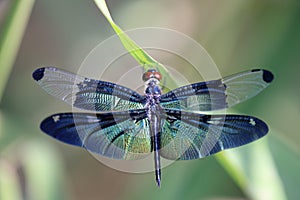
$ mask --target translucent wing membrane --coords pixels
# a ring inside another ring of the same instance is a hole
[[[249,116],[235,115],[204,115],[188,112],[166,109],[166,119],[163,121],[162,126],[161,145],[162,143],[161,156],[162,156],[168,159],[177,160],[175,159],[184,160],[188,160],[202,158],[216,153],[223,150],[231,148],[238,147],[256,140],[264,136],[268,131],[268,127],[264,122],[257,118]]]
[[[255,70],[240,73],[226,77],[222,80],[226,88],[226,99],[228,106],[229,107],[233,106],[239,103],[249,99],[255,96],[267,87],[272,82],[274,77],[272,73],[271,72],[266,70],[257,69]]]
[[[42,88],[48,93],[64,101],[69,104],[78,108],[83,109],[95,111],[115,111],[135,109],[143,108],[143,105],[145,101],[145,97],[141,96],[136,92],[130,89],[113,83],[90,79],[79,76],[69,72],[65,71],[52,67],[46,67],[38,69],[33,73],[33,77]]]
[[[256,95],[264,89],[272,82],[273,78],[273,74],[267,70],[263,70],[257,69],[232,75],[224,78],[224,79],[196,83],[178,88],[167,93],[161,96],[161,100],[160,100],[162,107],[175,109],[195,111],[208,111],[228,108],[246,100]]]
[[[104,156],[116,159],[124,159],[126,160],[142,158],[151,152],[152,150],[151,140],[149,130],[149,124],[146,119],[146,111],[142,109],[140,110],[135,110],[111,113],[92,114],[90,113],[63,113],[55,114],[45,119],[41,124],[41,129],[49,135],[63,142],[85,148],[90,151]]]

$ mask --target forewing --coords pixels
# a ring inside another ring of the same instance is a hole
[[[61,113],[53,115],[45,119],[41,124],[41,128],[44,132],[58,140],[73,145],[79,146],[85,148],[90,151],[110,158],[119,159],[125,159],[127,160],[143,158],[152,151],[151,141],[149,131],[149,126],[148,122],[145,118],[146,114],[145,110],[134,110],[121,112],[96,114],[86,113]]]
[[[173,160],[179,159],[180,160],[188,160],[202,158],[226,149],[238,147],[247,144],[260,138],[267,134],[268,128],[264,122],[257,118],[249,116],[235,115],[204,115],[187,112],[181,112],[177,110],[172,110],[166,109],[166,118],[163,122],[162,126],[161,145],[162,143],[161,155],[165,158]]]
[[[37,69],[33,74],[33,77],[42,88],[48,93],[62,100],[71,105],[81,109],[96,111],[116,111],[134,109],[138,109],[143,108],[143,104],[145,100],[145,98],[134,91],[128,88],[113,83],[90,79],[79,76],[69,72],[65,71],[52,67],[46,67]]]
[[[228,108],[246,100],[256,95],[264,89],[272,82],[273,78],[273,74],[266,70],[257,69],[232,75],[219,80],[216,80],[196,83],[178,88],[167,93],[161,96],[161,106],[165,108],[185,110],[196,111],[209,111]]]

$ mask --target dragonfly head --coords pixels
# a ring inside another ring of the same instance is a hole
[[[157,70],[153,69],[150,69],[148,70],[144,73],[142,78],[144,82],[145,82],[153,78],[157,79],[159,81],[161,80],[162,76]]]

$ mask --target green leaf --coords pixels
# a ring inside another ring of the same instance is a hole
[[[146,52],[133,41],[128,36],[113,20],[110,14],[106,4],[104,0],[94,0],[96,4],[100,10],[106,18],[116,33],[119,37],[122,43],[125,48],[132,56],[144,69],[146,71],[153,68],[159,71],[162,75],[163,79],[161,83],[162,86],[167,85],[171,86],[176,87],[177,85],[175,81],[169,74],[170,74],[166,68],[160,63],[153,58]],[[163,87],[162,87],[165,92],[167,91],[167,88]]]
[[[5,86],[7,81],[11,70],[15,60],[26,26],[31,13],[32,8],[35,1],[33,0],[15,0],[10,2],[10,7],[7,15],[3,25],[0,30],[0,101],[5,88]]]

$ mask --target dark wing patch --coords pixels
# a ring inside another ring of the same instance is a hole
[[[140,110],[135,110],[111,113],[92,114],[90,113],[63,113],[55,114],[45,119],[41,124],[41,129],[47,134],[65,143],[82,147],[90,151],[110,158],[127,160],[143,158],[152,151],[151,139],[150,137],[148,120],[146,120],[146,111],[142,109]]]
[[[264,89],[273,81],[273,75],[270,71],[258,69],[239,73],[226,77],[222,79],[196,83],[178,88],[167,93],[161,96],[161,104],[164,108],[185,110],[192,111],[209,111],[228,108],[253,97],[259,93]]]
[[[196,83],[189,85],[184,86],[171,91],[161,96],[161,106],[165,108],[185,110],[198,111],[207,111],[221,109],[227,107],[225,90],[226,88],[224,84],[219,80],[213,80],[215,81],[202,82]]]
[[[216,153],[223,150],[238,147],[254,141],[266,135],[268,131],[268,127],[264,122],[257,118],[249,116],[237,115],[204,115],[186,112],[182,112],[175,110],[166,109],[166,118],[162,124],[161,144],[162,143],[161,155],[165,158],[173,160],[179,159],[180,160],[186,160],[202,158]]]
[[[64,101],[69,104],[78,108],[87,110],[96,111],[115,111],[135,109],[142,109],[145,101],[145,98],[134,91],[128,88],[113,83],[97,80],[85,78],[69,72],[65,71],[52,67],[46,67],[35,70],[32,76],[43,89],[48,93]]]

